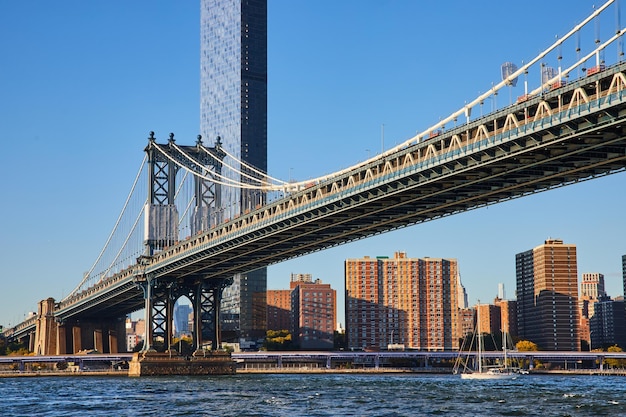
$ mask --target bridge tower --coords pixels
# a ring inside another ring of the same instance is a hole
[[[190,228],[192,235],[198,234],[221,222],[221,194],[220,187],[205,178],[221,174],[222,162],[225,154],[221,149],[221,138],[217,138],[215,148],[203,148],[201,135],[197,137],[196,146],[181,146],[175,145],[174,133],[169,134],[168,145],[157,145],[154,132],[150,132],[149,143],[145,150],[148,156],[148,168],[149,194],[145,209],[145,254],[137,260],[141,265],[156,253],[179,242],[179,214],[175,203],[177,174],[183,165],[194,174],[194,204],[190,222]],[[194,313],[193,347],[199,352],[209,340],[213,349],[219,348],[219,309],[223,289],[232,282],[232,278],[206,280],[201,274],[179,277],[163,276],[153,277],[148,274],[136,278],[144,293],[146,317],[146,339],[143,350],[151,350],[157,341],[162,341],[166,350],[170,350],[170,345],[173,332],[173,306],[180,297],[185,296],[191,301]]]
[[[168,145],[157,146],[154,132],[150,132],[149,143],[145,150],[148,156],[148,199],[145,209],[145,239],[146,255],[151,256],[157,251],[161,250],[178,242],[179,218],[177,208],[175,204],[176,192],[176,176],[182,164],[195,173],[194,178],[194,206],[191,218],[191,234],[194,235],[206,230],[212,225],[220,223],[221,190],[214,182],[206,180],[206,176],[221,175],[222,160],[225,155],[221,148],[221,138],[217,138],[215,148],[205,148],[212,154],[213,158],[204,151],[201,136],[197,137],[196,146],[181,146],[175,145],[174,133],[170,133]],[[182,156],[181,152],[188,156]]]

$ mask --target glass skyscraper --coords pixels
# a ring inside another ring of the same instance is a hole
[[[626,254],[622,256],[622,263],[623,281],[623,294],[626,300]]]
[[[223,148],[237,159],[267,173],[267,0],[201,0],[201,134],[205,143],[211,145],[220,137]],[[265,268],[242,275],[235,276],[233,284],[224,291],[221,308],[223,341],[253,340],[264,336],[266,324],[264,315],[256,313],[265,310],[265,306],[254,306],[260,299],[257,293],[265,293],[267,273]],[[220,220],[230,219],[265,202],[265,194],[222,185],[220,206],[214,208]],[[242,176],[228,169],[225,173],[235,180],[242,181]],[[227,156],[224,162],[237,168],[242,168]]]

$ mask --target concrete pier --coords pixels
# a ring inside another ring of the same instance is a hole
[[[133,355],[133,359],[130,361],[128,375],[132,377],[147,376],[184,375],[226,375],[235,374],[236,370],[236,366],[229,353],[221,351],[200,351],[189,357],[185,357],[180,355],[175,351],[159,353],[159,352],[147,351],[149,352],[138,352]]]

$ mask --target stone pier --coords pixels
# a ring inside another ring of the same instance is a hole
[[[128,375],[132,377],[147,376],[182,375],[228,375],[235,374],[236,366],[229,353],[222,351],[202,351],[194,353],[192,356],[188,357],[181,356],[175,351],[161,353],[152,351],[134,353],[132,361],[129,364],[129,371]]]

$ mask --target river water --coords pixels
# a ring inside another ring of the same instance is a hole
[[[501,381],[469,381],[450,375],[390,374],[239,374],[234,376],[133,378],[121,377],[41,377],[0,379],[0,415],[5,416],[318,416],[541,416],[626,416],[626,378],[606,376],[520,376],[517,380]]]

